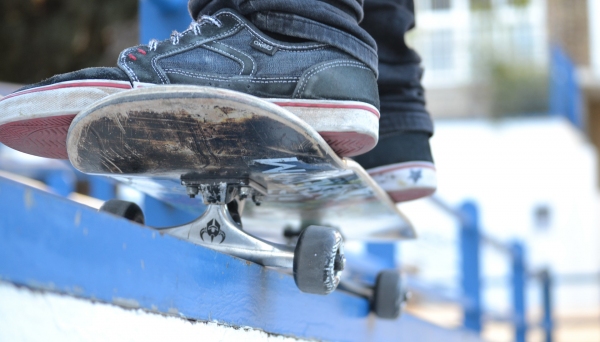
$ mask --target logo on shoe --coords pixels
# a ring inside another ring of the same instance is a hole
[[[254,39],[251,44],[252,47],[264,53],[272,56],[276,53],[277,49],[277,47],[272,46],[257,39]]]
[[[422,177],[422,169],[418,169],[414,170],[412,169],[410,170],[410,174],[409,178],[414,181],[413,182],[415,185]]]

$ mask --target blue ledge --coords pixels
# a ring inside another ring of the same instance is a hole
[[[465,336],[462,332],[445,330],[407,315],[396,321],[379,320],[370,314],[367,300],[338,291],[328,296],[304,294],[297,289],[291,276],[161,234],[150,229],[107,214],[102,213],[60,197],[0,178],[0,279],[16,284],[124,306],[141,308],[150,311],[177,315],[196,320],[214,320],[234,326],[250,326],[272,333],[307,338],[338,340],[416,341],[464,340]]]

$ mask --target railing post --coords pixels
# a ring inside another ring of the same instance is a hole
[[[553,328],[552,305],[552,279],[549,270],[545,269],[540,274],[540,280],[542,287],[543,318],[543,328],[546,342],[553,342]]]
[[[515,330],[515,342],[525,342],[527,330],[526,315],[526,310],[525,306],[526,302],[525,296],[526,282],[527,273],[526,275],[524,248],[520,242],[516,242],[511,245],[512,259],[512,279],[513,301],[513,310]]]
[[[481,290],[480,273],[480,232],[478,211],[474,202],[465,202],[460,208],[461,215],[462,219],[460,233],[461,267],[462,276],[461,283],[463,294],[467,299],[467,303],[464,309],[463,326],[467,329],[480,333],[482,328]]]

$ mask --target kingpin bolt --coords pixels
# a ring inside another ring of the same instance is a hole
[[[187,188],[186,189],[187,193],[188,194],[190,198],[195,198],[195,197],[199,192],[199,190],[198,186],[189,185],[185,187]]]

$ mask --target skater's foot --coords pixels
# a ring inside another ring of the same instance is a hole
[[[161,42],[155,41],[122,51],[116,68],[92,68],[55,76],[42,82],[25,87],[0,100],[0,142],[20,151],[44,157],[66,159],[66,134],[73,117],[85,107],[110,94],[133,88],[164,84],[178,84],[207,86],[231,89],[257,96],[286,108],[308,123],[319,132],[340,156],[353,156],[366,152],[375,146],[378,137],[379,103],[375,72],[345,52],[325,44],[310,42],[287,42],[274,39],[259,30],[243,17],[231,10],[225,9],[210,17],[204,16],[182,33],[174,32],[170,39]]]
[[[389,195],[396,202],[403,202],[413,200],[432,195],[435,191],[437,186],[436,171],[430,149],[429,140],[429,134],[418,132],[399,132],[394,134],[384,135],[380,137],[378,145],[371,151],[355,158],[368,172],[373,178]]]

